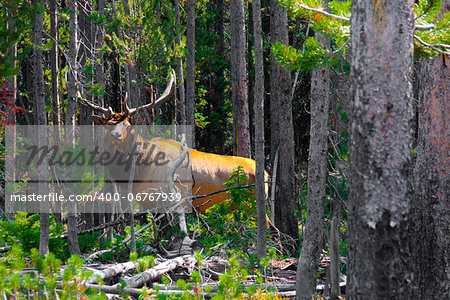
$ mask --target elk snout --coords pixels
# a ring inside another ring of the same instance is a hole
[[[123,139],[122,138],[122,134],[121,131],[115,131],[115,130],[111,132],[111,135],[112,139],[119,140]]]

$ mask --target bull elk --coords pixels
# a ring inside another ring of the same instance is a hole
[[[181,147],[178,142],[170,139],[156,138],[148,139],[138,134],[132,129],[136,121],[136,116],[143,112],[157,108],[170,99],[175,90],[175,77],[173,73],[168,84],[162,95],[155,101],[137,108],[129,108],[127,102],[127,96],[122,104],[122,113],[114,113],[110,107],[107,109],[96,105],[90,102],[83,101],[82,104],[94,111],[105,116],[96,115],[92,115],[94,123],[98,125],[110,125],[105,138],[105,148],[110,150],[126,152],[133,140],[150,146],[145,149],[156,148],[157,152],[161,152],[165,153],[169,161],[173,161],[179,156]],[[255,161],[251,159],[240,157],[220,155],[202,152],[189,148],[187,156],[190,161],[193,186],[190,188],[199,195],[203,195],[224,189],[223,184],[229,180],[230,173],[238,166],[242,166],[243,170],[249,175],[249,183],[255,183]],[[154,174],[155,170],[146,166],[136,166],[133,183],[132,192],[136,194],[151,188],[155,178]],[[218,193],[205,198],[194,198],[192,205],[200,212],[205,213],[207,209],[216,204],[220,203],[229,198],[229,195],[225,193]],[[148,203],[141,203],[141,208],[148,208]],[[268,187],[266,185],[266,196]],[[266,172],[266,179],[268,175]]]

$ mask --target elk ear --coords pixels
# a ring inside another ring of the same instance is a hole
[[[92,117],[94,124],[99,125],[105,125],[107,122],[108,121],[104,118],[100,116],[96,115],[92,115]]]

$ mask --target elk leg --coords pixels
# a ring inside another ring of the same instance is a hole
[[[186,217],[184,213],[179,214],[180,222],[179,224],[181,232],[183,232],[188,236],[186,220]]]

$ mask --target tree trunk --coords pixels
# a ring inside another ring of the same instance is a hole
[[[7,112],[6,119],[6,123],[10,125],[16,125],[16,115],[13,111],[8,108],[10,104],[13,108],[16,104],[17,98],[17,77],[15,74],[6,80],[6,86],[8,95],[6,99],[10,102],[0,106],[1,110]],[[5,199],[5,207],[6,217],[10,220],[14,219],[13,207],[12,202]],[[10,154],[11,156],[11,161],[15,161],[16,155],[15,142],[16,144],[16,128],[15,126],[10,129],[13,130],[12,136],[13,148]],[[14,67],[16,66],[17,54],[17,45],[13,45],[10,50],[11,52],[11,58],[9,63]],[[9,175],[12,182],[15,182],[16,179],[15,168],[11,168]],[[7,29],[14,32],[14,20],[10,19],[7,24]]]
[[[177,78],[179,82],[178,91],[178,107],[174,108],[179,111],[179,119],[180,117],[179,123],[182,125],[186,125],[186,102],[184,82],[183,69],[183,62],[181,57],[177,63]],[[177,44],[181,46],[182,40],[182,35],[180,9],[180,5],[179,0],[175,0],[176,21],[177,39]]]
[[[187,0],[186,5],[186,16],[187,20],[186,37],[187,50],[186,65],[186,124],[193,126],[192,135],[192,147],[196,148],[195,147],[195,0]]]
[[[225,88],[227,88],[225,83],[226,79],[224,71],[225,69],[224,64],[226,59],[225,54],[226,47],[225,42],[225,28],[224,24],[225,14],[224,0],[217,0],[217,5],[218,13],[216,25],[216,30],[218,37],[217,51],[217,55],[221,60],[222,64],[220,68],[222,70],[216,73],[216,77],[217,81],[216,86],[216,94],[214,98],[215,102],[215,106],[222,124],[219,128],[214,131],[213,137],[216,141],[217,146],[216,150],[218,154],[223,154],[224,152],[226,136],[225,132],[227,131],[226,124],[227,124],[226,115],[224,111]]]
[[[102,86],[103,91],[105,91],[105,82],[104,57],[103,52],[99,51],[102,47],[104,43],[104,28],[101,26],[96,26],[96,49],[94,55],[96,56],[95,63],[95,82]],[[110,219],[112,218],[112,214],[106,214],[99,212],[98,214],[94,214],[94,226],[97,219],[101,223],[105,222],[105,218]],[[99,0],[97,3],[97,8],[99,16],[105,15],[104,5],[105,6],[104,0]],[[106,107],[105,99],[104,95],[100,94],[95,100],[97,104],[103,107]],[[102,145],[105,143],[103,142],[104,136],[101,135],[94,137],[98,140],[96,144],[98,145]],[[108,228],[108,237],[111,241],[113,238],[113,228]],[[102,167],[102,168],[104,172],[104,167]]]
[[[334,211],[331,222],[329,239],[330,255],[330,279],[331,287],[330,296],[330,300],[339,300],[340,290],[340,275],[340,263],[339,246],[340,238],[339,240],[340,226],[340,220],[341,208],[339,204],[334,207]],[[334,201],[335,204],[338,201]]]
[[[301,299],[305,298],[309,299],[316,291],[318,267],[323,243],[324,231],[324,210],[326,193],[328,164],[328,124],[330,89],[330,82],[329,71],[325,68],[313,70],[311,80],[311,103],[310,101],[311,113],[310,142],[308,164],[307,207],[306,224],[304,232],[302,247],[297,269],[296,286],[296,291],[297,297]],[[316,38],[319,43],[325,46],[330,42],[325,38],[316,33]]]
[[[419,77],[420,83],[418,118],[419,122],[418,133],[417,156],[415,171],[415,196],[412,210],[414,214],[413,224],[416,235],[416,240],[413,244],[415,250],[416,278],[416,286],[414,298],[419,299],[450,299],[450,219],[449,192],[450,182],[448,174],[450,167],[450,162],[448,158],[448,150],[450,115],[450,109],[448,97],[450,90],[450,57],[440,55],[434,59],[422,62],[420,66],[420,72]]]
[[[42,50],[37,47],[42,45],[44,13],[44,4],[42,0],[35,2],[39,8],[36,14],[35,23],[33,31],[33,42],[36,46],[33,52],[34,68],[33,67],[34,75],[33,85],[34,101],[34,117],[35,125],[47,125],[47,118],[45,108],[45,102],[43,68],[43,61]],[[38,208],[40,213],[40,234],[39,251],[42,257],[49,253],[49,214],[44,212],[49,212],[49,203],[45,201],[40,203]],[[38,195],[44,195],[48,193],[48,187],[46,181],[38,183]],[[45,180],[47,177],[47,170],[44,163],[38,170],[38,179]],[[47,139],[45,128],[39,128],[38,133],[39,135],[38,144]]]
[[[129,77],[127,81],[129,82],[129,88],[130,88],[128,96],[129,98],[129,104],[133,107],[138,107],[147,103],[143,102],[144,95],[142,93],[143,90],[141,86],[141,81],[138,64],[137,50],[138,38],[133,36],[130,38],[134,39],[135,43],[127,43],[130,45],[134,45],[134,49],[132,49],[130,54],[132,54],[133,59],[133,63],[131,64],[126,63],[125,66],[126,73]],[[132,14],[128,5],[128,0],[122,0],[125,15],[131,18]]]
[[[66,144],[74,145],[75,141],[74,136],[74,127],[76,123],[77,93],[76,81],[77,73],[77,45],[78,41],[77,9],[77,0],[69,0],[68,7],[70,12],[69,29],[69,66],[67,87],[68,89],[68,95],[65,127],[66,133]],[[76,204],[70,202],[68,205],[68,241],[70,254],[81,254],[78,242],[77,229],[77,215]]]
[[[411,180],[412,67],[413,63],[413,1],[352,1],[351,24],[352,61],[351,66],[353,101],[351,116],[349,151],[350,173],[348,221],[348,284],[347,295],[349,299],[410,299],[412,276],[409,243],[408,218],[412,195]]]
[[[254,52],[254,36],[251,38],[254,31],[253,11],[249,6],[248,13],[248,17],[246,21],[247,31],[247,44],[246,57],[248,74],[247,79],[248,84],[247,89],[248,93],[247,97],[248,101],[248,108],[249,114],[248,118],[249,122],[249,143],[254,146],[255,140],[254,142],[255,136],[254,127],[255,123],[254,108],[254,97],[255,86],[254,88],[255,80],[255,74],[250,71],[250,70],[254,69],[254,58],[253,60]]]
[[[104,43],[104,30],[102,26],[97,26],[96,31],[96,48],[95,53],[96,57],[95,64],[95,82],[101,84],[102,88],[105,89],[105,84],[104,61],[104,55],[100,50]],[[104,9],[104,0],[98,0],[97,5],[98,12],[99,16],[103,16],[105,14]],[[97,104],[101,105],[102,107],[106,107],[105,106],[104,96],[99,95],[96,100]]]
[[[254,39],[255,43],[254,47],[255,57],[255,83],[254,98],[255,126],[255,154],[256,172],[255,177],[256,191],[255,191],[257,210],[257,226],[258,230],[257,237],[257,251],[259,260],[266,255],[266,245],[267,233],[265,196],[265,163],[264,140],[264,72],[263,47],[261,13],[261,5],[260,0],[253,0],[252,4],[253,18]]]
[[[279,151],[279,162],[277,170],[277,175],[275,205],[275,226],[282,232],[289,235],[296,241],[298,241],[298,223],[294,215],[295,209],[296,199],[294,157],[294,140],[292,110],[291,87],[291,79],[290,72],[284,69],[275,59],[271,54],[270,67],[270,100],[271,142],[271,156],[273,160],[276,152]],[[288,24],[287,13],[284,9],[280,7],[277,1],[271,0],[270,34],[271,44],[279,42],[289,45],[288,32]]]
[[[87,11],[87,6],[78,10],[78,26],[80,34],[79,37],[80,43],[78,55],[80,62],[80,66],[85,66],[89,58],[91,62],[94,65],[95,59],[93,47],[89,47],[93,44],[92,24],[88,17],[89,11]],[[85,224],[84,228],[89,229],[94,227],[93,202],[88,202],[80,206],[81,216],[82,220]],[[78,108],[80,112],[79,117],[79,125],[88,126],[93,126],[93,122],[91,117],[92,111],[82,105]],[[93,136],[87,135],[83,135],[79,138],[85,150],[87,148],[94,144]],[[89,78],[95,74],[79,74],[79,81],[83,82],[82,87],[88,83],[86,82],[92,82],[94,78]],[[81,91],[88,101],[93,101],[93,97],[87,94],[88,88]]]
[[[248,106],[246,74],[246,62],[245,58],[246,48],[245,22],[244,13],[244,0],[230,0],[231,46],[231,70],[232,92],[233,129],[233,133],[235,146],[235,155],[245,157],[250,157],[251,155]]]
[[[61,122],[60,115],[59,84],[58,67],[58,53],[57,49],[58,39],[57,28],[58,30],[58,20],[57,15],[58,11],[57,6],[58,8],[57,0],[51,0],[49,4],[50,4],[50,35],[54,42],[49,54],[50,55],[49,60],[50,61],[52,94],[52,117],[54,144],[59,146],[61,139],[61,133],[60,126]],[[55,212],[55,218],[57,222],[61,222],[61,203],[55,203],[56,208],[54,214]]]

